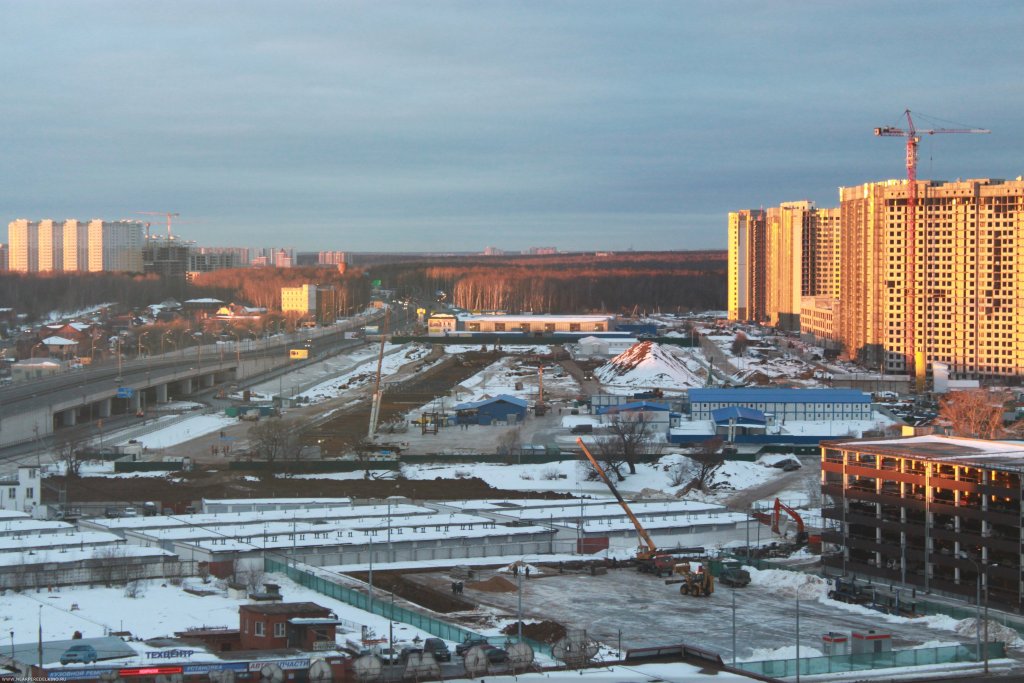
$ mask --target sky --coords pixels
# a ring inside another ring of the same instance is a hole
[[[180,212],[174,232],[205,246],[277,246],[306,251],[470,251],[551,246],[564,250],[725,248],[727,212],[809,198],[822,207],[837,206],[838,187],[905,176],[903,140],[873,137],[875,126],[904,125],[903,111],[911,108],[918,128],[988,127],[992,135],[933,135],[921,140],[919,178],[1016,177],[1024,173],[1019,27],[1024,25],[1024,4],[1015,0],[969,3],[937,0],[892,2],[678,0],[673,2],[537,1],[190,1],[0,0],[0,218],[134,218],[165,222],[144,212]]]

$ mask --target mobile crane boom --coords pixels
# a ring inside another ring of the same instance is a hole
[[[658,554],[656,545],[617,489],[605,471],[587,448],[581,438],[577,438],[577,443],[596,471],[610,490],[634,526],[642,542],[637,552],[637,559],[642,560],[651,560]]]

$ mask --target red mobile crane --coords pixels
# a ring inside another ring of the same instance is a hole
[[[676,561],[670,554],[659,551],[653,540],[632,511],[605,471],[587,448],[581,438],[577,438],[577,443],[596,471],[612,493],[636,529],[641,542],[636,554],[639,571],[652,573],[658,576],[671,576]]]
[[[906,139],[907,199],[906,242],[906,271],[908,275],[905,287],[906,307],[904,333],[905,353],[908,358],[908,366],[915,376],[917,392],[923,393],[926,372],[924,348],[919,346],[915,325],[916,311],[916,254],[917,154],[920,135],[947,134],[987,134],[992,131],[985,129],[961,128],[917,129],[908,108],[904,113],[907,120],[907,129],[902,129],[892,126],[874,128],[874,136],[893,137],[902,137]]]

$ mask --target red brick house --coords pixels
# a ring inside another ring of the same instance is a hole
[[[294,648],[310,651],[318,649],[317,642],[334,644],[337,621],[336,616],[329,609],[310,602],[243,605],[239,607],[242,650],[250,650]]]

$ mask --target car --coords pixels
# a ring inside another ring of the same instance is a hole
[[[437,662],[447,662],[451,660],[451,653],[444,640],[437,638],[427,638],[424,642],[423,647],[423,651],[432,655]]]
[[[496,664],[504,663],[509,661],[509,655],[507,651],[501,648],[487,644],[489,645],[482,646],[489,662],[489,663]]]
[[[734,587],[744,587],[750,584],[751,578],[748,571],[734,567],[723,569],[718,578],[719,582],[724,585]]]
[[[91,663],[97,661],[98,657],[95,649],[92,645],[84,644],[70,646],[60,657],[60,663],[63,665],[74,662],[87,663]]]
[[[401,658],[401,654],[397,649],[386,646],[381,646],[376,649],[375,653],[382,662],[386,664],[391,664],[398,663]]]
[[[408,645],[401,648],[400,653],[400,660],[403,662],[407,662],[410,656],[422,654],[425,650],[421,647],[412,645]]]
[[[464,657],[467,651],[477,646],[484,646],[488,645],[488,641],[483,636],[471,636],[456,646],[456,655]]]
[[[801,465],[799,462],[792,460],[788,460],[783,464],[782,469],[784,472],[788,472],[795,471],[801,469]]]

